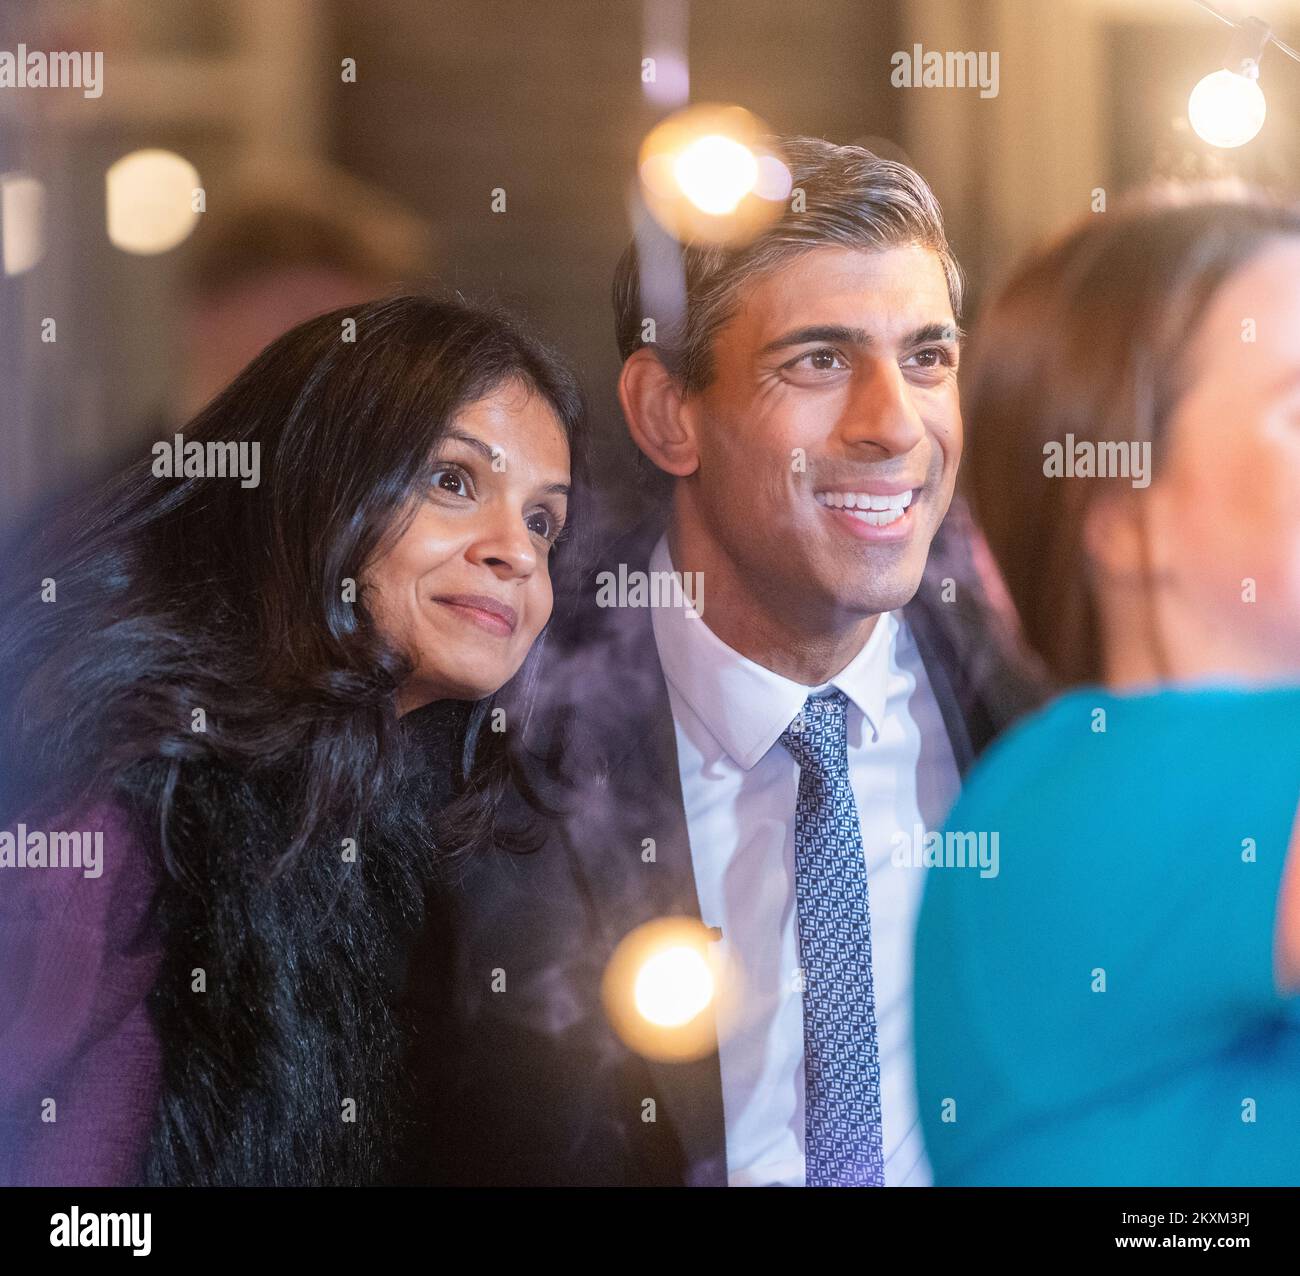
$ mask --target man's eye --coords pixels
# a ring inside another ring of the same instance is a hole
[[[919,351],[912,357],[919,361],[919,366],[926,368],[948,367],[953,366],[953,358],[947,350],[941,347],[930,347]]]
[[[459,467],[445,466],[435,470],[431,478],[431,486],[438,490],[449,494],[468,497],[470,494],[468,476]]]
[[[815,370],[822,371],[845,370],[848,366],[836,350],[828,348],[822,348],[805,354],[795,361]]]

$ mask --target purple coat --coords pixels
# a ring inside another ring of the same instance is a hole
[[[138,1184],[154,1122],[160,1087],[160,1048],[145,1003],[159,971],[162,947],[149,915],[157,875],[120,810],[100,805],[72,820],[60,819],[58,829],[102,832],[101,876],[87,877],[81,867],[0,867],[0,1185],[110,1186]]]

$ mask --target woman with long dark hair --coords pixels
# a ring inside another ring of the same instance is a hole
[[[930,864],[917,936],[916,1033],[920,1111],[936,1182],[945,1185],[1300,1184],[1300,474],[1300,208],[1242,190],[1173,187],[1136,195],[1031,255],[981,317],[963,385],[973,502],[1033,650],[1062,694],[992,746],[968,780]]]
[[[502,814],[526,786],[493,696],[519,673],[552,611],[551,559],[565,524],[584,408],[576,382],[546,349],[506,317],[457,304],[407,296],[313,318],[274,342],[186,428],[44,528],[9,567],[0,612],[0,971],[0,1051],[5,1075],[0,1180],[23,1183],[364,1183],[384,1180],[402,1133],[400,991],[406,955],[440,866],[527,832]]]

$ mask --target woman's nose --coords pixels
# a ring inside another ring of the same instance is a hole
[[[503,508],[485,515],[485,522],[471,543],[469,554],[472,560],[487,566],[503,578],[525,578],[535,570],[537,565],[537,551],[521,510],[507,510]]]

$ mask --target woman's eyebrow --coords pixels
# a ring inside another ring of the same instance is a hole
[[[495,460],[500,454],[500,449],[491,446],[475,436],[465,434],[459,431],[452,430],[443,435],[444,441],[457,441],[463,443],[477,451],[490,461]],[[572,490],[570,483],[556,482],[541,487],[539,491],[568,498]]]
[[[443,437],[445,441],[457,441],[463,443],[479,452],[488,460],[493,460],[498,453],[498,449],[493,448],[479,438],[450,429]]]

